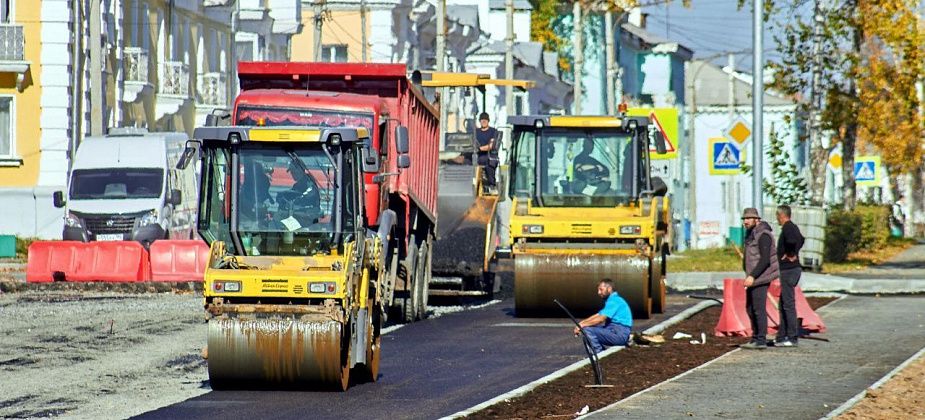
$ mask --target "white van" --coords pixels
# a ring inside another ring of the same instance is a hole
[[[105,137],[88,137],[79,145],[68,181],[67,200],[61,190],[54,193],[54,205],[59,208],[66,207],[63,240],[94,241],[135,240],[146,246],[158,239],[189,239],[195,237],[196,209],[198,192],[197,165],[188,165],[186,170],[176,169],[176,163],[183,153],[188,136],[181,133],[148,133],[145,129],[131,128],[116,128]]]

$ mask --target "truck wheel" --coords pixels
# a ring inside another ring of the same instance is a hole
[[[429,288],[429,283],[431,279],[431,243],[429,239],[422,243],[419,252],[417,261],[420,269],[416,271],[417,275],[415,281],[417,282],[416,289],[418,291],[416,307],[417,307],[417,315],[416,320],[425,319],[427,316]]]
[[[417,307],[420,300],[418,297],[418,287],[419,278],[418,273],[419,269],[418,246],[413,236],[410,241],[408,256],[412,264],[410,270],[406,270],[406,275],[405,288],[408,293],[404,293],[399,305],[402,311],[402,322],[408,323],[416,320],[419,312]]]

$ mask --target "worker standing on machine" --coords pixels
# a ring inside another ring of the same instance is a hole
[[[496,129],[490,126],[489,116],[486,112],[482,112],[479,116],[480,127],[476,131],[475,135],[478,146],[477,158],[484,174],[485,186],[492,191],[496,189],[496,181],[495,170],[498,166],[498,162],[497,158],[492,156],[498,137],[498,133]]]
[[[579,322],[580,327],[584,330],[590,341],[593,349],[597,353],[603,351],[605,347],[627,345],[631,332],[633,318],[628,304],[613,288],[613,283],[611,279],[605,278],[599,282],[597,292],[604,301],[604,307],[597,313]],[[577,325],[573,331],[576,336],[580,335],[580,330]]]

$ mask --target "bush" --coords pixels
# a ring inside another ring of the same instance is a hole
[[[33,242],[39,239],[32,237],[28,238],[18,237],[16,239],[16,253],[17,257],[23,258],[27,256],[28,250],[29,245]]]
[[[865,250],[872,250],[882,247],[886,244],[890,234],[888,220],[889,208],[881,206],[859,206],[854,211],[835,210],[829,213],[826,227],[825,250],[825,260],[831,262],[844,262],[850,253]]]

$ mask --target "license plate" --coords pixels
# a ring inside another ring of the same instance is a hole
[[[119,241],[123,240],[123,234],[100,234],[95,237],[99,241]]]

